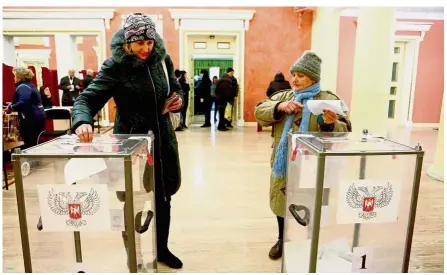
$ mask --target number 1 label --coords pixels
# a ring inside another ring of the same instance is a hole
[[[353,251],[352,270],[353,273],[369,273],[374,272],[373,267],[373,247],[371,246],[366,246],[362,247],[354,247]]]

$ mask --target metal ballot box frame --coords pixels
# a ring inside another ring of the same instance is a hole
[[[289,133],[286,194],[284,241],[282,264],[282,273],[380,272],[408,272],[421,174],[424,152],[419,144],[414,148],[381,137],[370,135],[366,129],[361,133]]]
[[[153,134],[146,135],[94,135],[91,143],[80,142],[75,135],[63,136],[22,151],[18,150],[12,155],[24,266],[25,272],[50,272],[55,273],[68,272],[89,273],[132,272],[157,272],[156,251],[156,240],[153,163]],[[28,176],[22,177],[21,164],[31,160],[33,164]]]

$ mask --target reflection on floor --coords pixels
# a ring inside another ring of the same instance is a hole
[[[273,261],[268,258],[268,251],[275,242],[277,237],[276,219],[269,208],[269,162],[271,146],[270,128],[258,134],[255,127],[236,128],[227,132],[217,132],[214,127],[204,129],[195,124],[187,130],[177,133],[179,142],[182,171],[182,186],[179,192],[173,197],[170,248],[185,264],[181,272],[280,272],[281,261]],[[410,135],[398,131],[392,138],[414,146],[419,141],[426,152],[419,198],[410,268],[410,272],[443,272],[444,242],[443,183],[428,178],[425,173],[427,167],[433,160],[436,143],[437,131],[429,130],[413,130]],[[3,190],[4,221],[3,222],[4,272],[24,272],[14,186],[9,191]],[[50,258],[57,252],[44,247],[38,252],[41,259]],[[108,247],[109,243],[103,238],[98,238],[95,246]],[[174,272],[160,264],[160,272]],[[405,234],[405,232],[390,232],[390,234]],[[117,244],[110,244],[110,248],[115,248]],[[72,257],[71,251],[66,257]]]

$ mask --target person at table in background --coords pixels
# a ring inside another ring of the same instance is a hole
[[[270,181],[270,206],[277,219],[279,234],[278,240],[274,246],[270,249],[269,256],[272,259],[277,259],[282,256],[283,248],[283,239],[285,207],[286,172],[288,145],[288,133],[291,129],[301,132],[351,132],[351,123],[347,115],[338,115],[329,110],[325,110],[323,114],[317,115],[311,114],[307,106],[307,101],[312,99],[317,100],[341,100],[338,96],[328,91],[320,90],[320,78],[321,64],[322,60],[314,53],[310,51],[306,51],[291,67],[290,72],[292,76],[292,83],[293,89],[280,92],[272,96],[270,99],[259,102],[255,107],[255,116],[259,124],[266,127],[274,125],[274,148],[272,154],[270,163],[272,170]]]
[[[75,76],[75,70],[72,69],[68,71],[68,76],[65,76],[61,78],[59,86],[59,89],[63,90],[62,101],[62,106],[73,106],[74,102],[81,91],[82,89],[81,84],[81,80]]]
[[[32,79],[34,75],[32,71],[23,67],[15,67],[13,70],[15,84],[17,87],[11,104],[8,105],[5,111],[6,113],[14,112],[18,112],[20,131],[19,131],[24,143],[23,149],[29,148],[38,144],[38,137],[45,127],[45,119],[46,117],[40,93],[32,83]]]
[[[42,101],[42,106],[43,104],[44,109],[48,109],[53,107],[51,94],[49,86],[45,85],[44,85],[40,87],[40,93]]]
[[[111,43],[112,58],[105,60],[98,74],[75,102],[72,113],[73,127],[77,136],[84,142],[92,142],[93,138],[92,127],[92,117],[113,97],[117,107],[114,129],[113,134],[147,134],[151,130],[155,137],[153,149],[154,169],[150,168],[146,163],[143,179],[143,184],[147,192],[153,191],[155,186],[156,224],[157,242],[157,260],[172,268],[181,268],[183,264],[168,248],[168,241],[171,218],[171,198],[179,190],[181,183],[181,173],[177,139],[170,118],[169,112],[180,112],[183,100],[183,93],[180,85],[174,74],[173,62],[167,52],[164,41],[156,31],[155,23],[147,16],[141,13],[133,13],[126,18],[123,27],[114,34]],[[173,99],[167,108],[168,112],[163,113],[166,100]],[[124,242],[127,248],[127,234],[123,232]]]

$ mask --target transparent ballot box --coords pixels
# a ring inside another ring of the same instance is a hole
[[[412,240],[422,164],[424,153],[419,145],[414,148],[380,137],[372,136],[365,131],[361,133],[289,133],[287,175],[285,193],[286,198],[283,260],[282,271],[286,273],[317,273],[408,272]]]
[[[156,242],[153,164],[153,135],[94,135],[93,142],[89,143],[80,142],[75,135],[66,135],[23,151],[18,150],[12,155],[16,187],[16,193],[25,272],[75,273],[136,272],[156,272]]]

